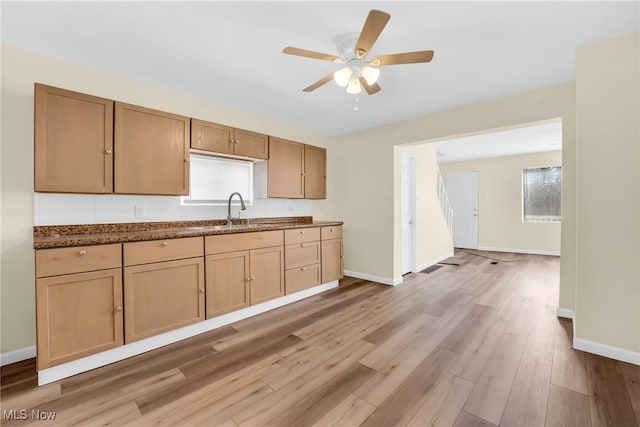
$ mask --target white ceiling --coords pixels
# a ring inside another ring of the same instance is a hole
[[[437,142],[438,163],[444,163],[476,159],[545,152],[550,151],[557,151],[562,149],[562,126],[561,121],[528,126],[501,131],[453,139]]]
[[[636,1],[616,3],[612,2],[343,2],[12,2],[2,1],[2,42],[142,80],[330,135],[338,135],[519,92],[574,80],[574,54],[576,47],[640,28],[640,4]],[[343,34],[361,29],[368,12],[372,7],[389,12],[391,19],[370,55],[429,49],[436,50],[432,63],[383,67],[379,83],[383,90],[375,95],[349,95],[332,82],[311,93],[303,93],[302,89],[340,66],[333,63],[281,54],[285,45],[336,54],[335,40]]]

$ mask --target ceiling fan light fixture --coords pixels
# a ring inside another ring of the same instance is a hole
[[[342,87],[346,87],[348,84],[353,72],[351,68],[349,67],[345,67],[335,72],[333,76],[334,80],[338,85]]]
[[[380,74],[380,69],[376,68],[366,65],[362,67],[360,71],[360,75],[364,78],[368,85],[372,85],[377,82],[378,79]]]
[[[349,94],[357,94],[361,93],[362,89],[358,78],[351,78],[348,83],[346,91]]]

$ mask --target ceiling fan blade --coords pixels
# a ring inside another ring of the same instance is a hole
[[[368,85],[366,81],[363,77],[359,77],[359,80],[361,84],[365,89],[365,90],[369,95],[373,95],[381,90],[380,86],[376,83],[372,84],[373,85]]]
[[[282,52],[287,54],[305,57],[333,62],[340,61],[338,62],[343,62],[343,59],[337,56],[298,48],[292,47],[285,47]]]
[[[369,13],[355,46],[354,53],[360,58],[365,57],[372,47],[385,27],[390,18],[390,14],[378,10],[372,9]]]
[[[310,92],[322,86],[327,83],[333,79],[333,74],[335,73],[330,73],[313,84],[302,90],[305,92]]]
[[[372,59],[369,64],[373,66],[381,66],[416,63],[421,63],[430,62],[434,55],[433,49],[428,51],[424,51],[408,52],[395,54],[391,54],[378,56]]]

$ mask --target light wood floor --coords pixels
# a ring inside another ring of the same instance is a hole
[[[556,318],[559,259],[552,257],[456,251],[460,266],[448,265],[431,272],[406,275],[404,283],[395,288],[354,279],[345,279],[339,288],[165,348],[42,387],[35,387],[34,361],[27,361],[2,368],[1,409],[36,409],[56,412],[56,420],[45,425],[114,425],[333,426],[447,425],[464,426],[636,426],[640,420],[640,368],[571,349],[572,322]],[[24,421],[4,421],[3,426],[43,423],[32,419]],[[496,265],[490,257],[500,259]]]

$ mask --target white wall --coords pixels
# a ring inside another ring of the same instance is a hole
[[[577,273],[575,337],[593,343],[603,344],[635,353],[636,363],[640,364],[640,114],[640,31],[579,48],[576,55],[577,184]]]
[[[227,219],[227,206],[181,205],[181,196],[98,195],[67,194],[34,193],[34,225],[90,224],[132,222],[204,220],[217,219]],[[253,205],[247,205],[247,209],[241,212],[241,218],[301,216],[312,216],[311,200],[277,199],[254,199]],[[231,211],[233,218],[238,216],[239,208],[233,204]]]
[[[561,248],[561,224],[545,222],[541,223],[523,222],[522,217],[522,169],[562,165],[562,153],[558,151],[550,152],[443,163],[439,166],[446,181],[446,175],[454,172],[477,171],[479,179],[479,201],[478,240],[480,249],[503,250],[508,251],[512,250],[538,254],[559,255]]]
[[[453,245],[452,238],[437,195],[436,186],[436,145],[429,143],[396,148],[396,156],[401,156],[401,153],[407,153],[415,157],[416,184],[415,189],[416,194],[415,207],[415,265],[419,271],[445,258],[453,255]]]

